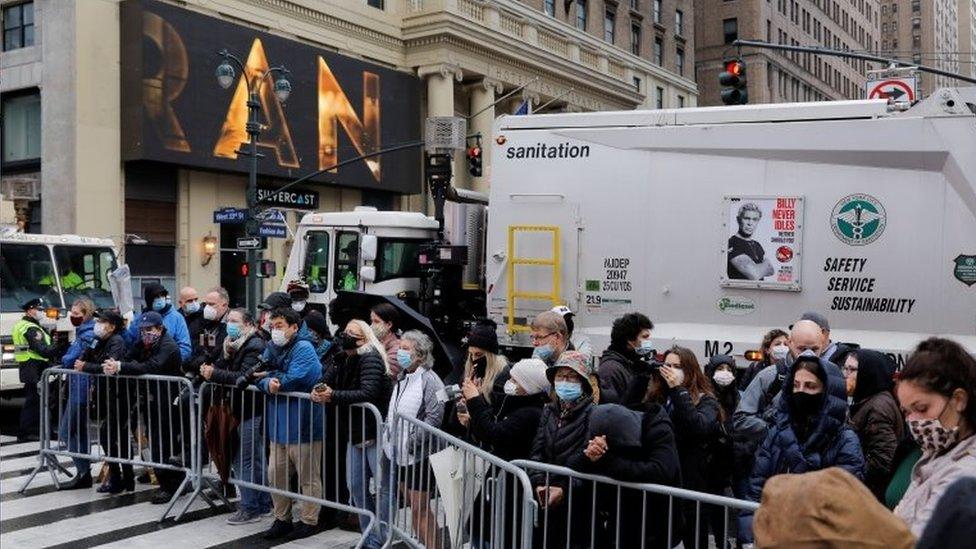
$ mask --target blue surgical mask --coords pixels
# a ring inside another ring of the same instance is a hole
[[[226,323],[226,330],[227,336],[231,341],[235,340],[240,337],[241,331],[241,324],[237,323]]]
[[[165,308],[168,303],[166,297],[156,297],[152,303],[152,310],[158,312]]]
[[[555,392],[560,400],[566,402],[573,402],[579,399],[582,394],[582,388],[581,383],[569,381],[555,381]]]
[[[650,339],[644,339],[646,340],[641,340],[639,346],[635,350],[638,355],[642,356],[646,356],[650,355],[653,350],[653,345]]]
[[[548,344],[534,348],[532,357],[548,362],[552,357],[554,353],[554,350],[552,346]]]
[[[184,305],[184,311],[188,314],[194,314],[200,310],[200,304],[198,301],[189,302]]]
[[[413,361],[410,352],[403,349],[398,349],[396,355],[397,362],[402,369],[408,369]]]

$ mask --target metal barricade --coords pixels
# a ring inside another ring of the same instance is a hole
[[[734,546],[730,539],[735,537],[729,527],[735,522],[735,511],[753,511],[759,507],[758,503],[662,485],[624,482],[603,476],[582,473],[565,467],[526,460],[516,460],[511,463],[529,472],[536,496],[541,502],[534,535],[535,546],[542,548],[633,548],[637,549],[670,548],[682,540],[685,549]],[[715,538],[713,546],[709,541],[709,526]]]
[[[60,368],[49,368],[42,373],[39,389],[41,394],[41,429],[39,462],[19,491],[24,493],[37,474],[47,468],[56,487],[61,484],[56,472],[68,473],[58,462],[58,456],[72,458],[79,467],[90,467],[91,462],[104,461],[128,469],[134,466],[152,467],[161,481],[165,478],[171,486],[177,486],[160,519],[165,520],[186,488],[192,484],[198,489],[173,519],[179,520],[200,492],[198,454],[199,437],[192,383],[184,377],[148,375],[138,376],[93,374]],[[53,435],[52,414],[56,411],[60,419],[56,439]],[[205,494],[207,504],[215,505]],[[98,451],[94,451],[93,442],[97,444]]]
[[[204,453],[200,476],[209,483],[221,482],[235,486],[241,495],[241,505],[265,506],[269,502],[260,500],[270,494],[277,515],[287,513],[287,520],[291,520],[292,500],[301,501],[301,521],[315,526],[320,519],[320,505],[336,511],[359,515],[363,535],[358,546],[363,547],[369,538],[378,539],[379,533],[375,499],[364,498],[348,502],[347,469],[357,466],[358,479],[369,476],[382,477],[381,464],[364,460],[349,461],[352,442],[370,438],[369,433],[382,433],[382,417],[375,405],[363,403],[340,407],[312,402],[309,393],[287,392],[268,394],[252,385],[236,387],[208,382],[199,387],[197,420]]]
[[[382,488],[381,521],[389,523],[390,529],[386,536],[390,542],[394,536],[412,547],[442,548],[452,547],[532,549],[533,524],[537,510],[527,473],[512,464],[417,419],[397,414],[384,435],[381,461],[388,463],[389,473]]]

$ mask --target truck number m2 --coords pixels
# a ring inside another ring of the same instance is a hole
[[[732,342],[728,341],[705,340],[705,348],[704,353],[705,357],[711,357],[718,354],[722,354],[731,355],[734,347]]]

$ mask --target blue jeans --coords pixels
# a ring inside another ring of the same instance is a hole
[[[381,451],[374,440],[369,446],[358,447],[349,442],[347,446],[346,465],[347,483],[353,506],[365,509],[376,510],[376,499],[370,491],[370,485],[376,475],[379,455]],[[383,538],[378,527],[369,534],[363,544],[363,548],[372,549],[383,546]],[[365,531],[369,525],[369,519],[363,515],[358,515],[361,531]],[[383,501],[383,484],[381,481],[377,491]],[[387,486],[386,501],[389,501],[389,486]]]
[[[66,443],[68,451],[87,455],[91,450],[88,430],[89,429],[87,403],[73,403],[69,401],[66,405],[61,417],[59,428],[59,437],[61,441]],[[77,474],[90,473],[90,460],[72,457]]]
[[[238,479],[247,482],[259,485],[266,485],[265,473],[266,467],[266,461],[265,442],[263,436],[263,416],[258,416],[243,421],[238,428],[240,439],[239,454],[233,464]],[[240,486],[240,508],[249,513],[262,515],[270,511],[272,504],[270,493]]]

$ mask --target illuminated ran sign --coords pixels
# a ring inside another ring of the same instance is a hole
[[[247,84],[239,73],[230,89],[223,89],[216,83],[215,70],[223,59],[216,53],[225,48],[244,60],[248,76],[255,79],[270,67],[285,65],[293,92],[284,106],[275,99],[272,82],[260,88],[261,121],[259,174],[289,180],[386,147],[414,140],[420,137],[419,82],[416,76],[150,0],[128,0],[122,3],[122,160],[151,160],[211,170],[247,172],[249,159],[237,152],[247,140]],[[315,181],[367,189],[409,193],[420,192],[420,149],[387,154],[321,174]]]

